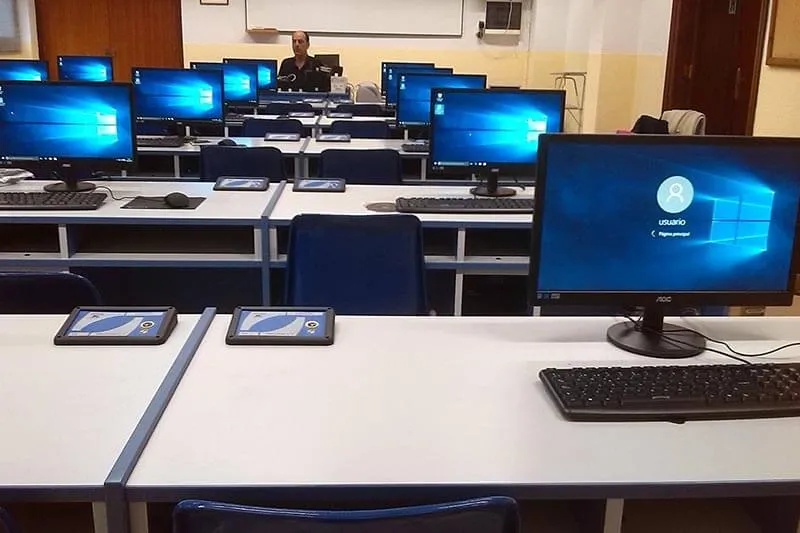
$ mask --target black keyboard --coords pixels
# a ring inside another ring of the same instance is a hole
[[[551,369],[542,370],[539,376],[557,405],[567,419],[578,421],[659,421],[712,420],[800,416],[800,364],[786,364],[624,367]]]
[[[483,214],[521,214],[532,213],[534,209],[534,198],[400,198],[396,199],[396,211],[407,213],[460,213]]]
[[[106,195],[102,193],[54,192],[0,192],[0,210],[96,210],[106,201]]]
[[[150,136],[146,137],[137,137],[136,141],[137,147],[153,147],[176,148],[182,147],[186,141],[185,137],[177,136],[159,136],[157,137]]]
[[[401,145],[402,151],[410,153],[429,153],[430,149],[429,144],[425,143],[405,143]]]

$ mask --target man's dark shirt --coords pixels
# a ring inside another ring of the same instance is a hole
[[[317,69],[322,65],[312,56],[307,56],[306,60],[301,69],[297,67],[294,56],[284,59],[281,63],[278,74],[279,78],[287,76],[294,75],[295,77],[294,81],[282,81],[279,79],[278,86],[281,89],[314,91],[320,84],[321,76]]]

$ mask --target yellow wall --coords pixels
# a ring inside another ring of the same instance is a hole
[[[763,66],[762,70],[754,129],[754,135],[771,136],[800,136],[800,91],[800,69],[794,68]]]

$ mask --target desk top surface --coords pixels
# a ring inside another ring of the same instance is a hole
[[[606,330],[616,318],[551,318],[337,317],[335,345],[328,347],[230,347],[223,343],[230,316],[217,316],[130,479],[129,487],[170,490],[203,487],[279,487],[463,485],[494,485],[510,490],[526,485],[587,490],[602,486],[688,486],[694,484],[781,482],[800,483],[800,423],[794,419],[667,423],[576,423],[563,420],[538,378],[539,369],[552,366],[649,365],[664,363],[622,352],[604,341]],[[760,351],[800,339],[800,318],[734,318],[672,319],[728,341],[741,350]],[[709,354],[673,364],[734,363],[721,355]],[[794,347],[763,361],[800,361],[800,348]]]
[[[366,209],[368,204],[379,202],[394,203],[397,197],[471,197],[468,187],[413,186],[348,185],[345,193],[326,193],[294,192],[287,186],[269,216],[270,222],[277,225],[288,224],[297,214],[371,215],[380,214]],[[415,214],[424,224],[430,226],[441,225],[450,227],[459,225],[497,227],[511,226],[528,227],[532,224],[532,215],[528,214]],[[534,191],[530,188],[520,192],[519,197],[531,197]]]
[[[243,119],[238,120],[242,123],[244,119],[277,120],[297,120],[301,122],[304,127],[311,127],[316,125],[320,115],[315,115],[312,117],[289,117],[278,115],[257,115],[250,114],[244,115]]]
[[[403,157],[416,158],[423,158],[427,157],[428,153],[420,153],[404,152],[401,147],[406,141],[399,139],[353,139],[348,142],[321,142],[315,139],[310,139],[303,151],[304,155],[319,155],[323,151],[329,149],[357,150],[374,149],[389,149],[399,151]]]
[[[240,137],[229,137],[239,145],[250,147],[273,147],[278,149],[286,155],[299,155],[307,141],[307,138],[302,138],[297,141],[268,141],[262,138]],[[203,146],[208,146],[215,145],[224,137],[201,137],[199,142],[185,144],[179,147],[137,147],[137,152],[147,154],[176,155],[199,154]]]
[[[358,115],[350,117],[330,117],[326,115],[323,115],[319,117],[318,126],[326,127],[330,126],[337,121],[358,121],[381,122],[385,122],[390,123],[395,121],[395,117],[383,116],[362,116]]]
[[[52,488],[97,487],[102,485],[136,425],[198,320],[197,316],[182,315],[174,332],[164,345],[135,347],[89,346],[54,346],[53,337],[65,319],[64,316],[7,316],[0,316],[0,406],[0,426],[3,430],[0,440],[0,487]]]
[[[213,191],[214,183],[186,182],[148,182],[126,181],[98,181],[93,181],[98,187],[109,187],[116,198],[126,198],[122,200],[113,200],[105,189],[100,188],[96,191],[107,195],[106,203],[97,210],[89,211],[0,211],[0,220],[9,219],[32,219],[45,221],[50,219],[105,220],[111,218],[122,223],[127,220],[185,221],[188,223],[206,221],[232,221],[240,223],[249,223],[260,221],[269,203],[280,187],[279,183],[272,183],[267,191]],[[122,209],[134,196],[145,196],[162,197],[173,192],[181,192],[191,197],[206,197],[205,201],[195,209]],[[0,189],[8,192],[25,191],[39,192],[48,181],[40,180],[31,180]]]

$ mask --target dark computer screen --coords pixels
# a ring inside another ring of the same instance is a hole
[[[58,56],[57,60],[58,74],[59,80],[64,81],[77,81],[108,82],[113,80],[112,58],[107,56]]]
[[[265,90],[273,90],[277,89],[277,75],[278,67],[277,60],[267,59],[252,59],[226,58],[222,60],[225,63],[247,63],[256,65],[258,72],[258,88]]]
[[[231,63],[191,62],[190,65],[192,69],[201,70],[222,70],[224,78],[224,99],[226,103],[233,104],[256,104],[258,100],[258,69],[256,64],[238,62]]]
[[[399,83],[400,75],[405,72],[429,73],[434,74],[453,74],[453,68],[437,67],[415,67],[410,69],[407,67],[388,67],[386,87],[386,103],[392,105],[396,104],[398,95]]]
[[[390,68],[397,67],[406,67],[407,69],[422,68],[430,68],[435,67],[435,63],[422,63],[400,62],[382,62],[381,67],[381,80],[380,89],[382,95],[386,95],[387,83],[387,77],[388,77]]]
[[[136,118],[140,120],[180,121],[185,122],[223,122],[223,83],[221,70],[162,69],[158,68],[133,68],[132,75],[134,90],[134,106]]]
[[[397,107],[397,123],[402,126],[415,125],[426,125],[430,124],[431,93],[433,88],[461,88],[484,89],[486,85],[486,75],[427,74],[429,73],[403,72],[399,80]]]
[[[552,90],[483,90],[445,89],[434,91],[431,104],[431,135],[430,162],[432,172],[485,167],[496,167],[510,171],[534,174],[540,135],[546,132],[559,132],[563,130],[565,92]]]
[[[537,204],[532,267],[532,299],[538,303],[644,305],[662,303],[702,305],[781,305],[764,298],[764,292],[787,295],[800,196],[800,139],[777,139],[736,137],[584,136],[545,136],[543,143],[536,193]]]
[[[62,160],[106,160],[126,162],[133,162],[135,149],[134,140],[130,84],[0,82],[0,159],[8,161],[49,162],[55,163]]]
[[[0,81],[48,81],[48,70],[46,61],[34,60],[0,60]]]

